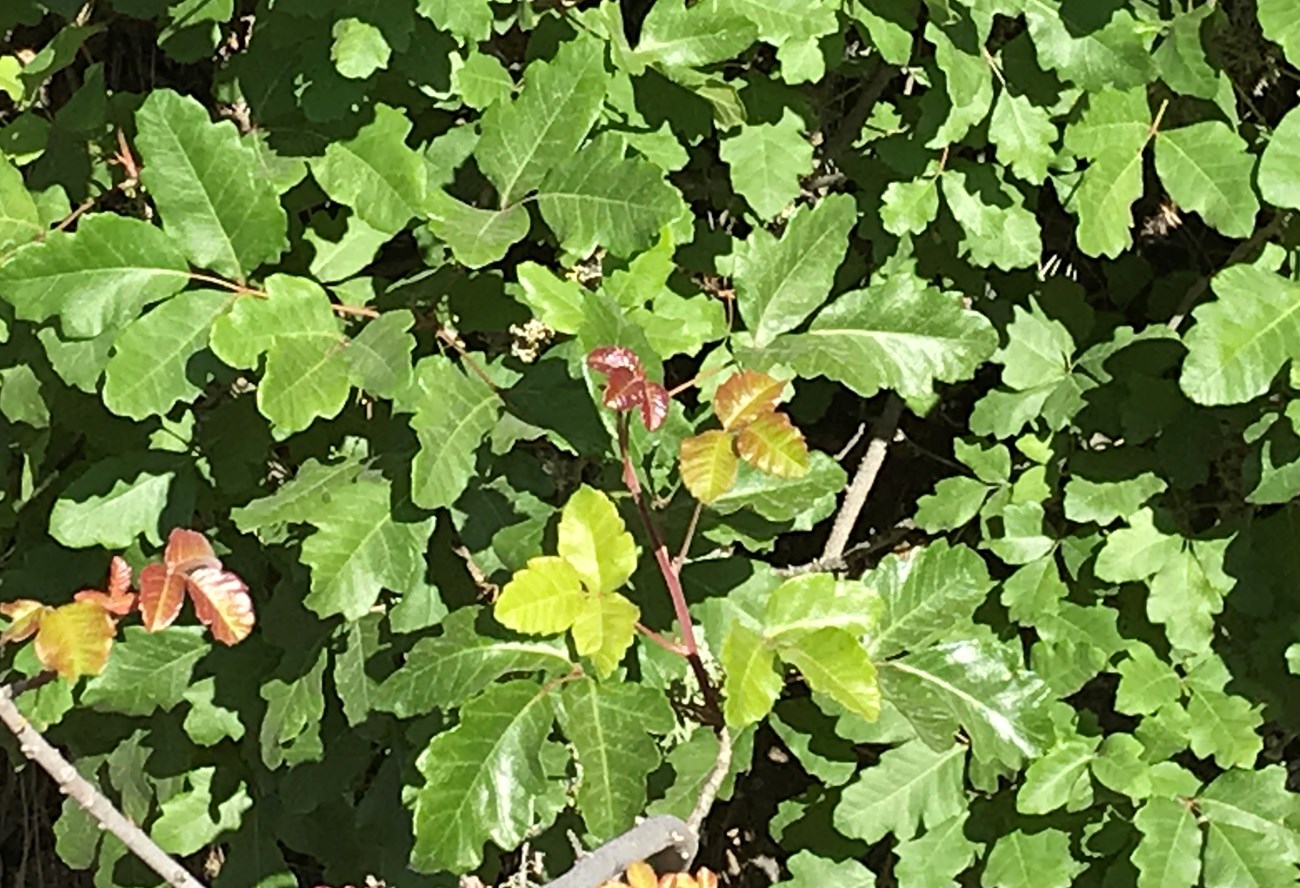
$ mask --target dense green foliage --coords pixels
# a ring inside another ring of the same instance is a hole
[[[199,529],[250,590],[258,625],[240,645],[226,648],[187,617],[154,633],[126,618],[102,674],[22,695],[22,708],[137,823],[224,888],[386,880],[391,886],[450,885],[470,871],[491,883],[538,859],[553,877],[573,859],[568,831],[597,843],[650,812],[690,813],[719,746],[709,720],[715,693],[737,750],[720,798],[749,793],[730,819],[779,843],[788,886],[1235,888],[1294,885],[1300,860],[1300,802],[1289,774],[1300,754],[1300,504],[1300,228],[1300,26],[1291,0],[658,0],[631,47],[614,0],[2,0],[0,64],[0,599],[62,604],[102,581],[113,554],[140,571],[176,527]],[[837,452],[895,397],[906,410],[846,570],[785,574],[817,553],[863,444]],[[54,827],[60,858],[104,888],[158,884],[70,802]],[[680,390],[661,426],[607,410],[588,352],[626,346],[649,381]],[[761,422],[715,395],[737,368],[772,374]],[[675,576],[690,603],[709,688],[672,648],[684,635],[664,586]],[[690,539],[682,567],[656,557],[627,485],[619,435],[669,552]],[[32,646],[4,648],[4,682],[42,670]],[[798,779],[746,782],[777,746]],[[706,829],[705,862],[722,863],[722,839]]]

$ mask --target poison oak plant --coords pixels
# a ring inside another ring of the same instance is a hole
[[[101,0],[0,2],[0,667],[0,718],[20,739],[4,746],[12,766],[68,755],[52,847],[103,888],[159,885],[130,856],[165,870],[169,853],[219,888],[360,884],[431,886],[557,876],[587,847],[624,833],[642,814],[673,814],[698,827],[716,798],[733,803],[702,827],[701,858],[669,884],[757,881],[750,856],[777,852],[784,885],[1209,888],[1294,885],[1300,860],[1299,695],[1300,300],[1294,211],[1300,206],[1299,34],[1293,0],[1242,3],[1052,0],[663,0],[651,5],[521,0]]]

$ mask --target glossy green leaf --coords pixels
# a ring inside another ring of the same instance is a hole
[[[813,149],[802,133],[803,123],[788,107],[777,123],[742,126],[735,135],[723,141],[718,154],[728,165],[733,188],[744,197],[761,218],[769,219],[778,215],[800,194],[800,179],[812,172]]]
[[[1194,815],[1185,804],[1178,800],[1165,798],[1152,798],[1143,805],[1133,821],[1142,836],[1133,853],[1133,862],[1140,872],[1138,884],[1141,888],[1184,888],[1198,884],[1199,880],[1202,836]]]
[[[1216,121],[1207,121],[1176,129],[1161,131],[1156,140],[1155,159],[1158,173],[1171,198],[1184,208],[1200,213],[1208,223],[1229,237],[1245,237],[1252,231],[1259,206],[1252,183],[1255,157],[1248,153],[1246,142],[1224,124]]]
[[[876,658],[891,656],[905,650],[921,650],[944,635],[969,623],[975,610],[984,600],[993,586],[984,563],[974,551],[963,545],[951,546],[942,540],[904,557],[889,555],[863,581],[880,596],[883,607],[879,627],[871,633],[870,650]]]
[[[891,833],[901,842],[917,836],[923,823],[929,830],[960,815],[966,806],[963,782],[967,749],[959,744],[952,744],[941,750],[935,750],[920,741],[914,740],[883,753],[878,764],[864,770],[860,778],[844,790],[834,815],[835,828],[849,836],[873,843]]]
[[[515,573],[510,582],[506,584],[494,606],[494,614],[499,622],[513,630],[529,634],[554,634],[566,631],[573,625],[584,605],[582,578],[565,558],[551,556],[530,559],[526,568]]]
[[[167,504],[175,473],[141,471],[128,458],[118,457],[100,461],[78,477],[66,488],[55,502],[49,516],[49,532],[59,543],[72,548],[97,546],[120,551],[131,545],[142,535],[155,544],[161,543],[159,520]]]
[[[607,677],[616,669],[634,640],[641,610],[620,593],[608,592],[587,597],[574,621],[572,630],[575,647],[580,656],[591,658],[600,676]]]
[[[413,124],[401,110],[382,104],[374,108],[374,119],[361,128],[351,139],[329,142],[322,156],[310,160],[312,174],[323,190],[334,200],[351,208],[357,217],[379,233],[391,236],[405,227],[413,217],[421,215],[425,209],[427,174],[423,157],[405,143]]]
[[[896,844],[895,851],[899,859],[895,871],[902,883],[917,888],[951,888],[956,884],[954,879],[972,864],[982,846],[965,835],[964,829],[967,822],[967,812],[963,812],[936,826],[930,826],[921,837]]]
[[[725,716],[728,726],[739,729],[760,721],[769,713],[783,686],[782,676],[776,671],[775,653],[766,643],[761,633],[738,621],[729,628],[721,653],[721,659],[724,669]]]
[[[1019,830],[1004,835],[995,842],[987,860],[981,883],[986,888],[1069,888],[1074,882],[1074,878],[1084,869],[1084,865],[1074,860],[1070,852],[1070,837],[1066,833],[1056,829],[1046,829],[1039,832],[1029,833]]]
[[[603,492],[584,485],[572,494],[563,509],[558,530],[557,552],[576,572],[591,594],[600,594],[614,591],[624,585],[636,567],[637,548],[612,501]]]

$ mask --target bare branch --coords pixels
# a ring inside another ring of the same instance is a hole
[[[886,457],[888,446],[896,432],[902,409],[902,401],[897,395],[891,393],[882,413],[873,427],[871,440],[854,477],[848,488],[819,561],[824,564],[839,563],[842,558],[853,529]]]

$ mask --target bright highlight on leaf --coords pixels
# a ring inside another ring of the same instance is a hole
[[[802,435],[786,414],[776,411],[785,383],[763,373],[746,370],[734,375],[719,387],[714,397],[714,410],[723,426],[722,431],[712,430],[682,440],[680,447],[680,472],[687,489],[703,504],[711,504],[730,491],[737,478],[737,457],[767,475],[795,479],[803,477],[810,465],[809,451]]]
[[[571,630],[578,655],[591,658],[602,676],[612,673],[632,642],[640,612],[636,605],[615,591],[626,583],[636,568],[636,546],[611,500],[602,492],[584,485],[570,497],[562,512],[558,533],[557,556],[535,557],[506,584],[493,609],[499,622],[516,631],[529,634],[553,634]]]

